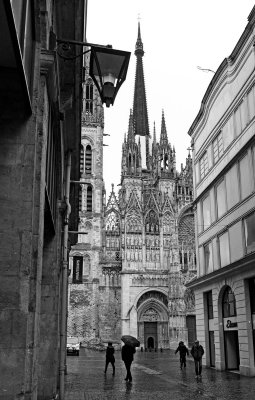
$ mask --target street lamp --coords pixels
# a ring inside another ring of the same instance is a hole
[[[102,101],[108,107],[113,104],[118,91],[123,82],[125,81],[130,57],[131,53],[119,50],[113,49],[111,45],[105,46],[85,42],[81,42],[70,40],[62,40],[58,39],[57,43],[61,48],[61,52],[57,51],[58,55],[65,60],[73,60],[78,57],[82,56],[91,50],[89,74],[93,80],[97,88]],[[70,50],[72,45],[77,45],[83,47],[90,47],[90,49],[85,51],[78,55],[72,56],[65,55],[65,53]]]

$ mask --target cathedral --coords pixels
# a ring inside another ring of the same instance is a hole
[[[85,73],[81,140],[80,171],[79,231],[77,244],[72,246],[69,257],[69,278],[68,335],[77,335],[84,346],[96,348],[109,341],[119,346],[121,335],[129,334],[138,338],[143,349],[153,351],[166,348],[174,348],[179,341],[183,339],[188,346],[194,341],[196,334],[194,295],[190,289],[186,289],[185,284],[196,277],[196,266],[194,220],[192,205],[193,194],[192,171],[192,157],[188,152],[185,165],[181,165],[181,171],[176,170],[176,155],[174,145],[169,142],[164,112],[162,112],[160,133],[158,139],[154,123],[152,136],[150,133],[143,66],[144,51],[139,22],[135,49],[136,63],[135,85],[133,107],[130,111],[127,134],[123,137],[121,171],[121,183],[117,194],[113,185],[110,196],[106,199],[103,177],[103,152],[104,116],[100,98],[90,77]]]

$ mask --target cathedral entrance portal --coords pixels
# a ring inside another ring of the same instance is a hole
[[[137,314],[138,334],[138,338],[140,342],[142,347],[148,349],[169,348],[168,325],[168,302],[166,294],[159,291],[154,290],[146,292],[138,299],[137,304]]]

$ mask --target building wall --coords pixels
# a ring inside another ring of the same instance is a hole
[[[219,67],[203,99],[203,105],[189,131],[191,135],[194,148],[194,177],[196,240],[198,263],[198,279],[187,286],[195,290],[197,327],[198,337],[206,349],[205,362],[209,367],[211,363],[209,330],[214,332],[215,353],[215,365],[217,369],[232,369],[234,362],[231,358],[240,357],[240,363],[238,368],[243,375],[254,375],[254,349],[250,294],[248,280],[254,277],[253,269],[255,257],[255,234],[252,227],[252,221],[255,221],[255,145],[254,126],[255,122],[254,61],[254,52],[252,30],[255,22],[253,9],[249,17],[248,24],[231,55]],[[223,317],[222,297],[227,286],[233,291],[236,303],[236,315],[228,319],[235,325],[227,327],[227,322]],[[208,321],[207,293],[212,290],[214,318]],[[228,341],[231,336],[234,341],[238,332],[238,339],[236,349],[229,350]]]

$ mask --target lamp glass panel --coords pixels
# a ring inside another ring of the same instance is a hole
[[[101,71],[102,77],[106,75],[112,75],[116,77],[116,80],[118,77],[121,69],[125,58],[123,55],[117,55],[113,54],[101,53],[97,52],[97,56]]]

